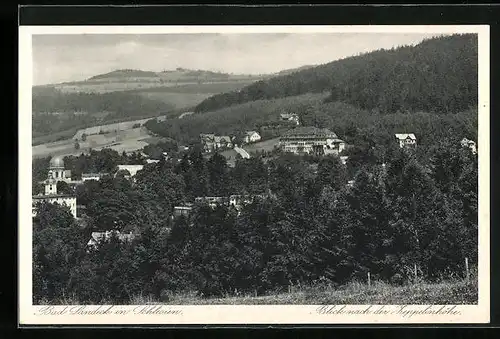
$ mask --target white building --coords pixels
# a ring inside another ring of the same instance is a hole
[[[297,154],[305,154],[326,155],[330,154],[339,155],[345,148],[346,144],[343,140],[339,139],[335,133],[327,129],[322,129],[314,127],[299,127],[289,131],[280,137],[280,146],[284,152],[291,152]]]
[[[397,141],[399,144],[400,148],[407,147],[411,147],[416,145],[416,138],[414,134],[412,133],[405,133],[401,134],[395,134],[395,137]]]
[[[246,143],[251,143],[256,142],[261,140],[261,137],[259,133],[255,131],[249,131],[245,132],[245,137],[244,135],[243,142]]]
[[[117,173],[122,170],[125,170],[129,172],[131,177],[134,177],[137,173],[139,171],[143,169],[144,165],[118,165],[118,168]],[[116,177],[116,174],[115,175]]]
[[[472,140],[466,139],[468,138],[463,138],[461,141],[461,146],[465,148],[469,148],[473,154],[475,154],[477,153],[477,149],[476,142]]]
[[[36,216],[37,212],[37,205],[42,202],[46,202],[69,207],[70,211],[75,219],[77,216],[77,207],[76,196],[69,194],[62,194],[57,192],[57,184],[60,180],[67,183],[72,181],[67,177],[68,171],[65,171],[64,162],[61,157],[55,157],[51,159],[49,165],[48,178],[44,181],[45,189],[44,194],[41,194],[32,196],[32,217]]]
[[[99,181],[105,174],[101,173],[83,173],[82,176],[82,180],[83,182],[91,180]]]
[[[108,231],[104,232],[92,232],[91,237],[87,243],[87,246],[95,248],[101,242],[109,240],[112,236],[113,234],[117,236],[118,240],[121,242],[131,242],[135,237],[135,236],[132,232],[126,233],[121,233],[118,231]]]

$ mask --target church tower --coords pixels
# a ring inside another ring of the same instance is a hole
[[[45,183],[45,195],[53,195],[57,194],[57,181],[63,181],[66,179],[65,176],[64,161],[59,157],[55,157],[51,159],[49,166],[48,177]]]

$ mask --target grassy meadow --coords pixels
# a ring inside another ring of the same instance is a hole
[[[397,305],[473,305],[478,303],[478,291],[477,278],[469,281],[458,280],[435,283],[426,283],[422,282],[399,286],[394,286],[387,283],[376,281],[369,285],[365,283],[355,282],[339,287],[325,285],[321,286],[291,286],[287,292],[279,292],[261,296],[235,293],[222,297],[204,298],[199,296],[196,292],[174,293],[166,293],[160,301],[150,296],[138,295],[131,298],[129,304],[134,305],[142,305],[146,304],[155,305],[283,305],[320,305],[324,304],[337,305],[348,304]],[[53,300],[50,304],[64,305],[75,305],[79,303],[74,297],[68,296],[62,299]],[[49,304],[48,300],[40,304]],[[109,305],[112,301],[102,303]]]

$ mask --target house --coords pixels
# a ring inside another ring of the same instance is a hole
[[[214,208],[218,205],[232,206],[239,210],[243,205],[251,203],[257,198],[264,199],[269,195],[263,194],[251,194],[249,195],[233,195],[222,197],[208,196],[195,198],[195,202],[200,203],[207,203],[210,207]]]
[[[233,147],[232,140],[229,136],[215,136],[214,138],[215,148],[218,149],[222,149],[231,148]]]
[[[261,137],[259,133],[255,131],[247,131],[244,136],[243,138],[243,142],[246,143],[251,143],[256,142],[261,140]]]
[[[280,120],[282,121],[286,121],[294,123],[297,125],[301,125],[300,124],[299,116],[297,114],[293,113],[284,113],[280,114]]]
[[[99,181],[105,174],[103,173],[83,173],[82,176],[82,180],[83,182],[91,180]]]
[[[345,149],[346,144],[343,140],[339,139],[335,133],[327,129],[323,129],[309,126],[307,127],[300,127],[290,130],[280,137],[279,145],[284,152],[289,152],[297,154],[303,154],[326,155],[331,154],[338,155]]]
[[[211,196],[206,196],[202,197],[196,197],[195,200],[196,203],[206,203],[211,207],[213,208],[217,206],[218,205],[226,203],[226,201],[227,199],[223,197]]]
[[[143,169],[144,165],[118,165],[118,169],[116,173],[115,174],[121,171],[127,171],[130,173],[130,177],[134,177],[137,173],[139,171]]]
[[[191,214],[192,210],[192,206],[190,203],[189,205],[177,206],[174,207],[173,216],[174,218],[182,215],[184,216],[188,216]]]
[[[463,138],[461,141],[461,146],[465,148],[469,148],[473,154],[475,154],[477,153],[477,149],[476,142],[472,140],[466,139],[468,138]]]
[[[404,133],[402,134],[395,134],[396,141],[399,143],[400,148],[407,147],[411,147],[416,146],[416,138],[414,134],[412,133],[406,134],[408,133]]]
[[[68,175],[68,171],[65,170],[64,161],[59,157],[53,157],[49,164],[49,169],[47,179],[43,182],[45,186],[44,194],[40,194],[32,196],[32,217],[36,217],[37,213],[38,203],[45,202],[69,207],[69,209],[74,218],[77,218],[77,212],[76,207],[77,205],[76,196],[72,194],[62,194],[57,191],[57,182],[62,181],[68,183],[73,183]]]
[[[146,163],[149,164],[157,163],[161,160],[150,159],[146,159]]]
[[[95,248],[101,242],[109,240],[113,235],[116,235],[119,241],[124,243],[127,242],[131,242],[135,237],[135,236],[132,232],[126,233],[121,233],[118,231],[107,231],[105,232],[93,232],[91,233],[91,237],[87,243],[87,246]]]
[[[204,133],[200,134],[200,139],[203,146],[204,151],[207,152],[212,152],[216,150],[221,149],[232,148],[233,146],[232,139],[228,136],[221,136],[213,134],[202,134]]]

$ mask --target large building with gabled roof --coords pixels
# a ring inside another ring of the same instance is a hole
[[[305,127],[298,127],[288,131],[280,137],[280,146],[283,151],[298,154],[303,154],[326,155],[331,154],[338,155],[345,149],[346,143],[333,132],[328,129],[309,126]]]

